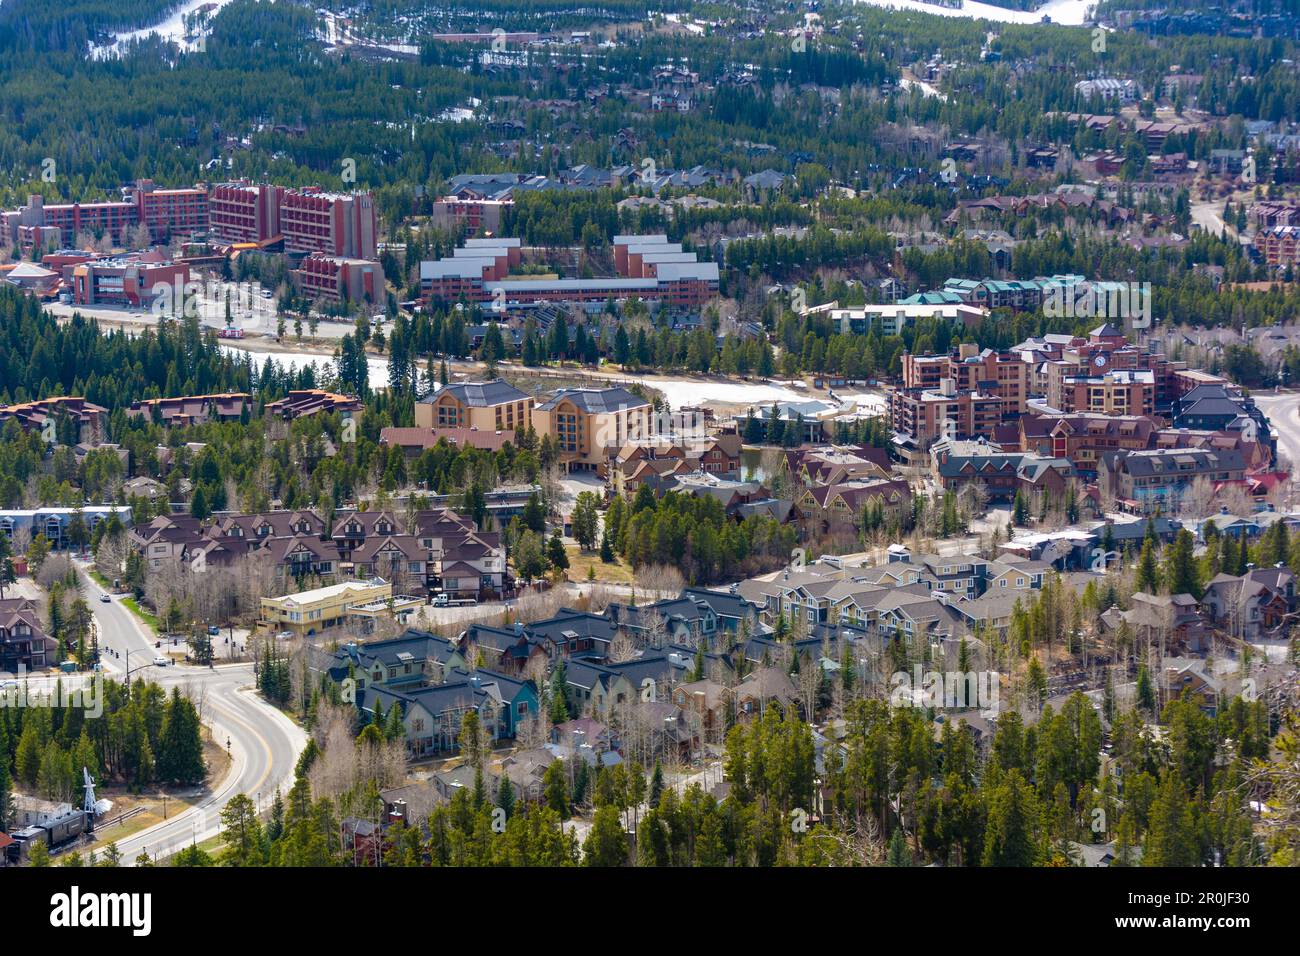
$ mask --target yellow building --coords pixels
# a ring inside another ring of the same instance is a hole
[[[465,383],[444,385],[415,404],[415,426],[421,428],[472,428],[487,432],[512,431],[529,423],[534,404],[533,397],[503,381],[499,379],[480,383]]]
[[[288,632],[297,637],[309,637],[341,624],[389,618],[402,622],[424,602],[419,598],[406,595],[393,595],[391,585],[379,577],[366,581],[352,581],[279,597],[262,597],[260,626],[275,632]]]
[[[620,387],[602,389],[563,389],[533,410],[532,423],[539,436],[551,435],[558,447],[561,460],[569,470],[592,470],[605,473],[620,448],[630,443],[648,440],[656,433],[653,409],[649,402]]]

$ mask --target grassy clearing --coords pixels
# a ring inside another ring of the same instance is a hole
[[[582,552],[578,545],[565,546],[570,566],[566,574],[570,581],[579,582],[587,581],[589,568],[595,568],[595,580],[615,584],[634,584],[633,570],[621,557],[614,564],[601,561],[599,552]]]

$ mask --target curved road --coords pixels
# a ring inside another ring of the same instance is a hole
[[[236,793],[248,794],[265,809],[277,789],[287,789],[292,782],[294,767],[307,739],[305,732],[278,710],[265,703],[253,689],[252,664],[230,664],[207,668],[176,665],[164,668],[151,664],[159,651],[133,614],[115,599],[102,603],[103,589],[83,573],[84,592],[97,620],[102,660],[107,673],[121,679],[129,659],[132,678],[153,680],[169,692],[176,685],[193,698],[204,722],[210,726],[215,742],[228,743],[232,764],[224,780],[212,784],[212,790],[196,804],[165,821],[117,843],[125,864],[131,865],[142,850],[161,859],[194,842],[201,842],[219,833],[219,812]]]
[[[1293,466],[1300,466],[1300,392],[1294,391],[1269,392],[1255,391],[1251,396],[1259,407],[1269,418],[1278,439],[1278,452],[1288,458]]]

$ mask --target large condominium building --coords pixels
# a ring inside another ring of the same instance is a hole
[[[534,399],[529,395],[500,379],[479,383],[446,384],[419,401],[415,407],[415,425],[421,428],[465,428],[488,432],[509,431],[528,426],[532,419]]]
[[[921,319],[936,319],[959,320],[969,327],[989,314],[984,308],[956,303],[897,303],[893,304],[871,304],[850,308],[830,310],[831,321],[842,333],[865,334],[873,328],[881,335],[898,335],[909,325]]]
[[[343,420],[359,419],[364,407],[358,399],[317,389],[291,390],[286,397],[274,402],[268,403],[265,408],[266,414],[277,416],[287,421],[320,413],[330,414],[338,412]]]
[[[985,349],[981,350],[975,343],[963,343],[949,356],[913,356],[906,352],[902,358],[903,387],[909,389],[936,389],[944,379],[951,379],[956,392],[975,391],[998,398],[1002,403],[1002,414],[1007,419],[1024,411],[1031,367],[1016,354]]]
[[[137,207],[133,202],[115,201],[45,205],[41,194],[28,197],[27,205],[17,210],[0,213],[0,242],[21,246],[42,248],[62,246],[72,241],[81,233],[109,236],[114,242],[120,241],[138,222]]]
[[[134,400],[125,412],[128,417],[156,421],[168,427],[199,425],[212,421],[232,422],[239,421],[246,411],[251,413],[252,407],[251,396],[246,393],[221,393],[140,400]]]
[[[108,418],[108,410],[81,397],[56,397],[37,401],[4,406],[0,406],[0,426],[10,419],[15,419],[26,432],[44,432],[48,421],[55,424],[55,440],[63,441],[64,428],[59,427],[64,422],[73,439],[69,444],[83,443],[98,444],[103,439]]]
[[[122,304],[134,306],[146,305],[155,300],[157,287],[162,286],[168,288],[171,305],[166,311],[178,311],[183,297],[174,291],[182,289],[191,280],[188,264],[172,262],[160,254],[151,252],[89,261],[71,267],[74,302],[81,305]]]
[[[1197,482],[1202,482],[1208,489],[1225,482],[1238,482],[1243,479],[1246,466],[1242,453],[1236,450],[1214,451],[1199,449],[1153,449],[1134,452],[1120,451],[1103,456],[1099,470],[1100,483],[1104,489],[1114,496],[1122,509],[1141,514],[1150,514],[1158,510],[1164,513],[1176,512],[1187,494]]]
[[[183,238],[208,231],[209,223],[207,188],[203,185],[187,188],[159,189],[151,180],[140,180],[127,191],[136,205],[137,221],[149,227],[151,241],[164,242],[174,237]]]
[[[280,234],[279,215],[282,187],[240,181],[213,185],[209,193],[209,231],[214,239],[231,243],[262,243],[270,241]]]
[[[551,399],[537,406],[532,413],[533,426],[539,435],[552,435],[558,446],[561,460],[569,470],[603,470],[621,447],[630,442],[648,439],[655,434],[655,422],[650,403],[620,387],[600,389],[562,389]]]
[[[304,258],[292,275],[301,294],[308,299],[323,299],[336,302],[378,301],[384,292],[384,278],[382,264],[372,260],[332,256],[313,253]]]
[[[210,231],[215,238],[229,243],[266,243],[282,238],[285,252],[292,254],[313,254],[350,259],[374,260],[377,247],[377,221],[370,193],[341,194],[324,192],[313,187],[297,189],[239,181],[212,186],[209,196]]]
[[[1048,403],[1052,408],[1065,412],[1090,412],[1114,415],[1154,415],[1156,408],[1156,385],[1153,371],[1147,370],[1102,370],[1098,363],[1099,374],[1091,374],[1081,370],[1049,380]]]
[[[1300,225],[1287,224],[1257,229],[1254,240],[1254,247],[1265,262],[1272,266],[1293,266],[1300,263]]]
[[[899,451],[906,456],[923,454],[933,442],[941,438],[964,439],[988,436],[1003,422],[1005,401],[1000,397],[975,390],[958,391],[952,378],[943,378],[937,388],[898,388],[889,393],[892,428],[900,436]]]
[[[124,200],[83,203],[45,204],[41,195],[31,195],[25,207],[0,213],[0,242],[37,248],[60,247],[74,241],[79,234],[106,235],[114,242],[130,240],[129,232],[142,223],[149,228],[151,242],[162,242],[174,237],[185,237],[208,230],[207,188],[202,186],[174,189],[158,189],[151,180],[143,179],[123,190]]]
[[[421,263],[421,293],[423,301],[452,301],[489,302],[499,309],[525,308],[545,302],[576,303],[598,309],[608,301],[635,298],[682,307],[699,307],[718,294],[720,272],[716,263],[699,261],[694,253],[684,252],[679,244],[668,243],[665,236],[617,236],[613,242],[617,277],[585,279],[514,279],[509,277],[510,268],[518,263],[521,250],[517,239],[472,239],[450,257]]]
[[[314,636],[327,629],[354,621],[373,623],[377,619],[395,619],[401,623],[424,603],[421,598],[405,595],[394,595],[392,585],[380,578],[362,581],[349,581],[284,596],[262,598],[260,626],[269,631],[285,631],[296,637]]]
[[[280,197],[279,222],[286,252],[292,254],[307,253],[372,261],[376,257],[377,223],[372,197],[369,193],[337,194],[306,188],[285,190]]]

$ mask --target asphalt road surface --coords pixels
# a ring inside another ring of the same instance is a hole
[[[107,673],[118,680],[126,675],[126,663],[129,659],[131,679],[149,679],[169,690],[178,685],[191,696],[218,744],[227,745],[233,762],[224,780],[210,782],[211,792],[169,819],[117,843],[125,864],[131,865],[142,850],[161,859],[194,842],[202,842],[219,833],[219,813],[226,803],[239,792],[250,796],[265,810],[277,789],[288,790],[298,757],[308,740],[304,731],[278,710],[265,703],[254,690],[252,664],[228,664],[207,668],[184,665],[156,666],[151,662],[160,652],[134,615],[114,597],[108,604],[99,599],[104,592],[90,577],[83,577],[84,591],[97,621],[102,659]]]

